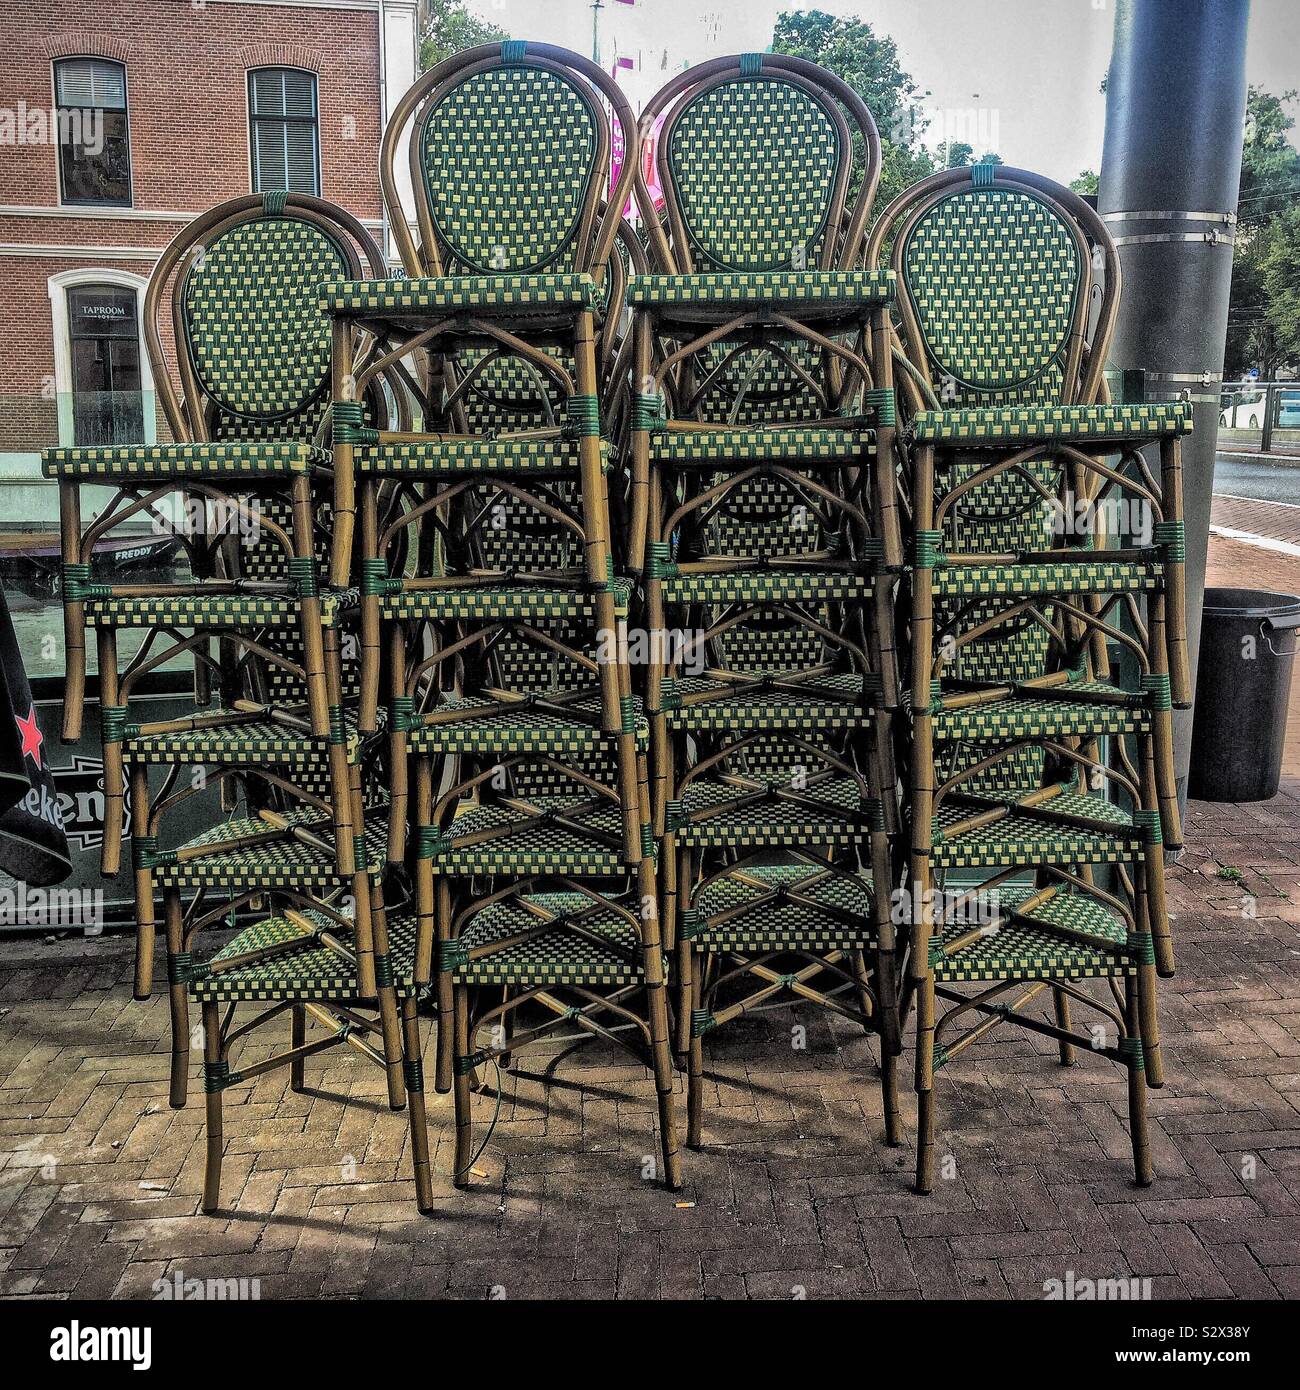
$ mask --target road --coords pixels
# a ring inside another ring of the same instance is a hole
[[[1238,457],[1230,457],[1220,454],[1216,459],[1214,494],[1272,502],[1300,505],[1300,462],[1272,463]]]

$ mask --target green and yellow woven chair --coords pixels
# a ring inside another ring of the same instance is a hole
[[[878,530],[890,570],[902,565],[894,486],[892,362],[887,346],[893,274],[861,269],[863,242],[880,171],[881,142],[871,115],[856,93],[835,75],[802,59],[768,53],[715,59],[684,72],[661,89],[642,112],[643,139],[664,116],[657,147],[658,170],[666,201],[664,218],[655,217],[641,166],[637,184],[654,270],[631,278],[627,297],[634,310],[632,476],[632,535],[654,528],[653,473],[661,457],[695,464],[761,457],[766,429],[798,424],[805,466],[860,473],[873,481]],[[866,446],[873,441],[888,466],[876,469]],[[745,424],[749,438],[725,430]]]
[[[540,874],[512,882],[466,905],[453,921],[442,967],[453,987],[453,1008],[456,1134],[454,1183],[470,1187],[473,1167],[491,1135],[475,1151],[472,1127],[472,1099],[480,1070],[490,1063],[501,1086],[500,1070],[520,1048],[535,1040],[600,1039],[626,1048],[652,1072],[657,1098],[662,1169],[640,1175],[657,1177],[671,1191],[683,1185],[675,1115],[666,994],[666,964],[654,911],[647,912],[644,890],[650,888],[653,907],[653,877],[635,876],[621,888],[609,883],[600,887],[563,875]]]
[[[266,193],[223,202],[187,225],[164,250],[149,281],[144,316],[146,343],[172,443],[48,450],[42,471],[60,482],[67,676],[65,740],[79,738],[85,687],[85,628],[170,626],[218,631],[298,624],[304,646],[313,730],[322,737],[328,730],[321,647],[317,556],[327,540],[331,510],[341,518],[334,556],[351,551],[345,523],[353,508],[351,474],[334,470],[321,432],[330,398],[330,325],[317,305],[322,280],[383,270],[383,257],[357,219],[321,199],[296,194]],[[189,559],[192,579],[171,584],[111,585],[93,571],[94,544],[112,530],[145,523],[176,535]],[[114,488],[106,507],[86,526],[81,495],[84,486]],[[169,310],[176,362],[169,361],[161,319]],[[111,711],[116,693],[108,688],[102,701]]]
[[[281,889],[270,912],[247,925],[203,963],[189,966],[180,989],[201,1009],[204,1043],[203,1071],[206,1106],[206,1156],[202,1209],[209,1214],[218,1211],[224,1146],[223,1097],[276,1067],[290,1066],[292,1090],[306,1090],[305,1060],[327,1049],[344,1045],[384,1069],[390,1106],[408,1108],[417,1201],[422,1211],[432,1207],[431,1171],[423,1091],[422,1047],[414,982],[415,924],[410,913],[386,913],[377,895],[378,877],[368,911],[344,912],[338,898],[315,889],[310,897]],[[290,1019],[289,1047],[240,1067],[231,1065],[236,1050],[251,1041],[259,1042],[267,1026],[288,1012]],[[376,875],[382,863],[382,830],[376,837],[370,868]],[[268,878],[280,878],[285,864],[268,865]],[[328,856],[318,856],[317,874],[328,874]]]

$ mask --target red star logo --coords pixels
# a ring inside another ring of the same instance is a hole
[[[14,715],[22,741],[22,754],[32,758],[39,770],[42,766],[41,748],[43,743],[43,735],[39,727],[33,704],[26,719]]]

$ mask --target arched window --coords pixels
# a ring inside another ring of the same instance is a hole
[[[64,203],[130,206],[132,200],[127,99],[126,68],[122,63],[100,58],[74,57],[57,60],[53,66],[57,118],[61,199]]]

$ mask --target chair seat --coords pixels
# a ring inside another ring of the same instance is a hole
[[[614,754],[618,735],[603,731],[599,724],[601,704],[598,694],[574,704],[574,715],[541,710],[520,701],[521,707],[474,716],[472,712],[496,703],[484,696],[473,696],[445,699],[431,714],[459,713],[467,716],[407,730],[407,750],[417,754],[470,754],[535,752],[559,757],[588,755],[602,751]],[[649,741],[649,724],[642,714],[640,698],[634,700],[634,731],[638,749],[644,751]]]
[[[1145,833],[1123,809],[1099,796],[1067,790],[1048,803],[1044,810],[1097,820],[1112,828],[1104,830],[1065,824],[1025,808],[990,824],[952,834],[950,828],[978,813],[980,809],[944,800],[937,813],[938,829],[931,855],[932,864],[940,868],[1000,868],[1021,865],[1055,865],[1119,863],[1143,860],[1145,853]]]
[[[373,314],[400,321],[404,319],[427,320],[458,311],[473,311],[489,315],[545,314],[559,310],[577,311],[600,308],[602,295],[593,277],[585,273],[502,274],[498,275],[473,274],[456,276],[330,282],[321,286],[319,306],[326,312],[359,315]]]
[[[1154,402],[1141,404],[1010,406],[922,411],[913,416],[910,425],[912,437],[919,442],[973,446],[993,446],[1061,439],[1076,443],[1118,442],[1179,436],[1189,433],[1192,427],[1191,407],[1187,402]]]
[[[557,437],[545,439],[436,438],[362,445],[354,448],[354,465],[359,473],[382,476],[442,478],[467,474],[482,475],[525,473],[533,476],[576,477],[580,466],[579,441]],[[600,441],[603,469],[609,469],[609,444]]]
[[[669,308],[675,317],[689,318],[694,313],[717,309],[742,310],[774,305],[791,310],[792,316],[843,316],[893,301],[896,277],[892,271],[838,270],[814,269],[635,275],[629,280],[627,303],[637,307]]]
[[[93,597],[85,602],[85,614],[88,624],[121,628],[154,627],[210,630],[280,628],[302,624],[302,602],[296,595],[264,593],[228,593]],[[335,625],[356,603],[356,591],[325,591],[318,596],[323,625]]]
[[[766,789],[749,778],[702,778],[688,784],[680,801],[681,815],[670,820],[679,847],[703,849],[766,849],[847,848],[866,844],[870,827],[870,808],[862,806],[859,785],[852,777],[811,776],[805,789],[795,794]]]
[[[581,931],[558,926],[538,936],[470,959],[470,953],[537,927],[541,921],[588,912],[593,906],[591,899],[580,893],[558,892],[529,895],[492,904],[475,914],[450,950],[454,982],[465,985],[617,986],[635,983],[643,977],[641,946],[635,925],[613,911],[592,913],[581,921]]]
[[[1116,560],[1104,558],[1104,552],[1082,553],[1049,561],[1027,558],[1021,561],[989,563],[961,561],[940,564],[934,571],[933,585],[935,597],[1025,597],[1037,595],[1101,594],[1155,591],[1164,581],[1161,553],[1152,550],[1149,559]]]
[[[149,854],[155,886],[193,891],[204,888],[244,891],[257,888],[322,891],[347,885],[351,881],[339,874],[334,854],[296,838],[286,829],[274,839],[245,847],[220,848],[251,835],[265,832],[270,827],[258,817],[230,820],[189,840],[179,848],[214,847],[200,857],[177,860],[177,850]],[[386,861],[387,823],[383,816],[370,816],[366,828],[366,871],[377,879]],[[313,808],[286,813],[284,818],[292,826],[306,829],[330,845],[333,840],[333,824],[325,814]]]
[[[129,729],[122,741],[123,754],[129,759],[157,765],[184,764],[292,763],[310,771],[310,761],[315,759],[323,776],[327,771],[327,740],[268,719],[251,719],[235,710],[204,711],[201,718],[223,717],[231,721],[220,726],[146,734],[132,734]],[[350,762],[358,758],[361,746],[355,710],[344,710],[344,748]],[[300,720],[308,717],[304,708],[293,711]]]
[[[1091,895],[1059,890],[1050,900],[1032,909],[1027,917],[1014,920],[985,935],[978,935],[951,955],[936,957],[934,969],[936,983],[980,982],[1047,979],[1068,980],[1122,976],[1136,973],[1136,965],[1125,949],[1116,954],[1082,940],[1068,940],[1060,929],[1069,929],[1115,942],[1117,947],[1126,948],[1127,934],[1125,923]],[[999,909],[1010,912],[1038,890],[1028,887],[1013,886],[996,889]],[[945,925],[941,934],[945,944],[970,934],[972,923],[964,921]]]
[[[316,931],[326,931],[348,947],[353,947],[353,934],[322,914],[306,909],[301,914],[316,930],[275,915],[244,928],[207,962],[190,968],[189,993],[196,1001],[271,1003],[322,1000],[346,1000],[358,997],[355,969],[350,961],[320,941]],[[414,988],[415,919],[408,915],[386,915],[390,962],[398,995],[409,994]],[[220,970],[213,967],[253,952],[271,952],[265,958]]]
[[[1151,726],[1150,708],[1144,697],[1136,696],[1104,681],[1071,682],[1068,695],[1034,697],[1029,691],[978,706],[938,710],[932,717],[933,734],[937,741],[965,741],[978,742],[1090,735],[1116,735],[1147,732]],[[1088,700],[1088,695],[1124,696],[1124,704],[1105,699]],[[959,692],[941,692],[951,697]]]
[[[43,476],[129,482],[194,477],[206,482],[241,481],[303,473],[331,464],[331,452],[297,441],[233,441],[45,449],[42,455]]]
[[[803,864],[750,866],[734,870],[700,888],[682,919],[680,933],[698,949],[713,952],[825,951],[875,947],[871,882],[868,877],[825,872]],[[725,919],[714,923],[708,919],[716,917]]]
[[[574,798],[566,808],[557,797],[550,807],[552,818],[538,823],[531,812],[498,805],[472,806],[459,812],[448,831],[435,837],[431,855],[434,873],[443,875],[556,873],[620,876],[629,866],[624,852],[621,810],[608,804],[592,810]],[[486,831],[503,831],[509,832],[472,844],[471,837]],[[560,824],[558,817],[577,824]]]
[[[651,434],[650,457],[656,463],[680,466],[712,466],[727,463],[746,466],[762,462],[783,463],[802,470],[814,465],[853,464],[875,455],[875,430],[844,427],[746,428],[675,428],[671,426]]]
[[[868,575],[828,570],[800,569],[792,566],[755,568],[728,572],[699,572],[673,575],[662,581],[663,600],[667,603],[737,603],[863,601],[871,596],[874,580]]]
[[[596,621],[595,596],[589,591],[580,587],[466,579],[457,585],[433,590],[411,590],[383,595],[380,599],[380,616],[389,620],[447,620],[460,618],[479,621],[519,619]],[[616,580],[614,586],[616,616],[627,616],[631,587],[625,580]]]
[[[663,681],[662,697],[667,727],[680,732],[740,733],[757,730],[794,730],[807,733],[864,728],[870,724],[872,712],[862,676],[853,674],[835,674],[809,678],[806,690],[796,684],[734,695],[735,682],[714,678],[689,676]]]

